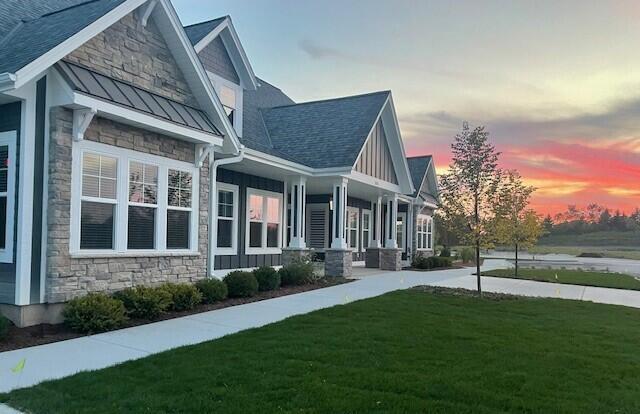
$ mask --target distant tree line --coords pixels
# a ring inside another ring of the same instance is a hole
[[[633,213],[628,215],[620,210],[612,210],[595,203],[593,203],[581,209],[575,205],[569,205],[566,211],[559,213],[554,216],[548,215],[544,218],[543,223],[544,230],[547,235],[583,234],[605,231],[623,232],[634,231],[640,231],[640,208],[636,208]]]

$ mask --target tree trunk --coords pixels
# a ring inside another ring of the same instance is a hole
[[[481,272],[480,267],[481,269],[480,260],[480,242],[478,239],[476,242],[476,261],[477,283],[477,288],[479,296],[482,296],[481,279]]]
[[[515,278],[518,278],[518,253],[519,247],[517,242],[515,245]]]

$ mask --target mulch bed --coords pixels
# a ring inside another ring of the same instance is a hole
[[[461,288],[452,288],[432,286],[417,286],[410,289],[428,294],[465,297],[472,297],[479,298],[478,291]],[[502,293],[486,292],[482,292],[482,299],[498,301],[507,300],[521,300],[523,299],[534,300],[537,298],[530,298],[518,295]]]
[[[134,327],[164,320],[172,319],[213,310],[250,303],[305,292],[355,281],[342,278],[321,279],[317,283],[298,286],[283,287],[273,291],[259,292],[256,296],[248,298],[231,298],[212,304],[201,304],[192,310],[179,312],[175,311],[170,311],[163,314],[157,319],[151,321],[144,319],[129,319],[123,328]],[[0,352],[13,350],[56,342],[86,336],[86,334],[75,332],[64,324],[42,324],[23,328],[11,326],[5,340],[0,342]]]
[[[410,267],[403,268],[403,270],[407,270],[421,272],[426,272],[437,271],[446,270],[461,269],[466,268],[466,266],[458,265],[452,265],[454,266],[447,267],[443,267],[428,269],[422,269],[418,268]]]

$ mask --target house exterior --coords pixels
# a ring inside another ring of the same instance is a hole
[[[277,266],[312,253],[324,260],[326,275],[349,276],[354,262],[365,262],[366,266],[398,271],[414,254],[433,254],[433,225],[431,219],[438,202],[437,181],[431,157],[406,158],[391,93],[387,91],[297,104],[280,89],[256,77],[229,16],[183,28],[169,0],[27,0],[0,5],[0,310],[19,326],[59,321],[63,302],[94,291],[113,292],[133,285],[196,281],[208,277],[221,277],[232,269]]]

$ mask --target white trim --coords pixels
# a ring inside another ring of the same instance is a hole
[[[346,239],[348,248],[353,250],[355,252],[360,252],[360,218],[359,209],[356,207],[352,207],[348,206],[346,210],[346,219],[345,223],[346,233]],[[356,227],[354,228],[350,226],[350,214],[356,213]],[[356,235],[355,246],[351,246],[351,232],[355,230]]]
[[[231,192],[233,195],[233,215],[230,219],[226,218],[222,218],[222,220],[228,220],[232,221],[232,233],[231,237],[232,245],[231,247],[217,247],[217,236],[215,241],[216,245],[215,255],[219,256],[228,255],[236,255],[238,250],[238,234],[239,212],[239,205],[240,201],[239,196],[239,187],[236,185],[226,183],[218,182],[216,184],[216,192],[223,191]],[[218,209],[220,200],[218,194],[216,194],[216,205],[214,206],[216,213],[216,218],[215,225],[217,229],[217,224],[220,219]],[[216,229],[216,237],[217,235],[217,231]]]
[[[207,74],[213,85],[216,93],[220,94],[220,87],[226,87],[233,90],[235,95],[233,126],[238,136],[241,137],[243,130],[243,90],[242,86],[223,78],[215,73],[207,71]]]
[[[355,181],[365,184],[390,192],[398,194],[398,195],[402,193],[402,189],[396,184],[390,183],[385,181],[356,171],[352,171],[349,176],[349,179]]]
[[[0,132],[0,146],[8,146],[8,157],[9,163],[7,173],[7,190],[5,194],[7,199],[6,204],[5,243],[5,248],[0,250],[0,263],[14,263],[14,236],[15,202],[16,165],[16,153],[17,131],[10,131],[8,132]]]
[[[367,248],[372,247],[373,227],[373,217],[372,210],[368,209],[362,209],[362,213],[361,218],[362,223],[361,230],[362,250],[366,251]],[[368,228],[365,229],[364,222],[364,216],[368,216],[369,219]],[[365,241],[364,233],[366,229],[368,236]]]
[[[398,248],[401,248],[404,253],[406,250],[408,233],[407,235],[407,213],[405,212],[398,212],[397,215],[397,222],[400,221],[402,222],[402,240],[400,240],[398,244]],[[396,235],[398,232],[398,225],[396,229]]]
[[[423,214],[418,214],[416,221],[416,251],[433,251],[433,220],[432,216],[427,215]],[[423,228],[426,230],[421,230]]]
[[[281,254],[282,244],[282,232],[280,228],[278,232],[278,247],[266,247],[267,243],[267,233],[268,215],[267,202],[268,198],[276,198],[279,202],[279,206],[278,217],[280,221],[279,226],[285,225],[287,224],[281,222],[282,218],[283,198],[282,193],[271,192],[248,187],[246,190],[245,207],[246,212],[245,217],[245,254],[249,255],[254,254]],[[251,195],[255,195],[263,197],[262,225],[261,244],[261,248],[250,247],[250,239],[249,200]]]
[[[140,18],[142,26],[145,27],[147,26],[148,20],[155,7],[157,3],[157,0],[149,0],[148,4],[144,7],[142,7],[138,10],[140,14]]]
[[[119,255],[126,254],[137,257],[151,256],[174,255],[188,255],[199,254],[198,247],[199,207],[200,203],[199,190],[200,171],[190,163],[90,141],[84,141],[74,142],[72,148],[72,182],[70,254],[74,257],[110,257],[115,254]],[[118,162],[117,169],[117,179],[116,200],[110,200],[100,199],[100,202],[111,202],[116,205],[116,211],[114,219],[114,248],[106,250],[86,250],[80,249],[80,216],[81,200],[89,200],[93,198],[82,196],[82,159],[85,152],[116,158]],[[128,171],[130,161],[137,161],[158,166],[158,187],[155,230],[156,234],[156,247],[152,250],[136,250],[127,248],[129,193],[129,180]],[[166,214],[168,210],[190,211],[190,249],[167,249],[166,244]],[[192,174],[191,208],[172,207],[168,205],[167,188],[167,175],[169,169],[184,171]]]

